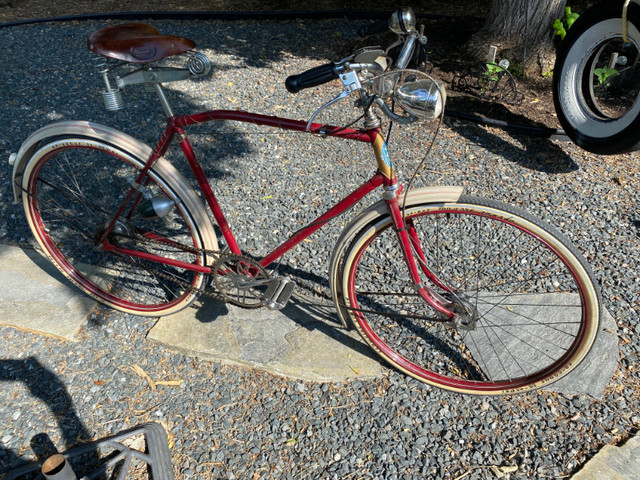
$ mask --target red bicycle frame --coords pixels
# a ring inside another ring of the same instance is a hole
[[[379,127],[367,130],[343,128],[313,123],[307,128],[307,122],[240,111],[214,110],[191,115],[168,117],[166,130],[135,182],[144,186],[147,173],[158,159],[164,156],[173,140],[177,138],[189,165],[231,252],[235,254],[242,253],[185,132],[185,127],[217,120],[228,120],[258,125],[354,140],[371,144],[378,164],[378,171],[371,178],[316,219],[295,233],[288,239],[269,253],[259,262],[264,268],[297,245],[335,217],[346,211],[376,188],[382,186],[393,194],[384,196],[412,278],[425,301],[448,316],[454,315],[427,292],[420,282],[420,275],[413,254],[412,243],[401,213],[396,194],[397,180]],[[125,210],[127,205],[137,193],[137,189],[133,186],[101,239],[103,249],[130,256],[204,273],[211,273],[211,268],[203,265],[196,265],[140,251],[123,248],[108,242],[108,234]],[[413,248],[417,248],[418,257],[424,260],[424,255],[414,237]],[[137,202],[134,201],[130,214],[134,211]],[[415,231],[410,234],[415,237]],[[431,273],[426,271],[428,277]]]

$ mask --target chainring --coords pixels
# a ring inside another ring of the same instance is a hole
[[[261,308],[264,304],[264,294],[269,284],[270,276],[262,266],[252,258],[240,255],[230,254],[222,254],[212,266],[212,277],[211,284],[224,301],[245,308]]]

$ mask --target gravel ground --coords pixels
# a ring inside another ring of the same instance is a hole
[[[0,326],[0,443],[0,473],[32,455],[33,436],[45,432],[62,451],[84,439],[99,438],[148,420],[161,421],[169,433],[176,478],[498,478],[557,478],[569,475],[605,444],[618,442],[635,432],[640,424],[639,314],[640,172],[637,155],[598,158],[569,144],[509,136],[500,131],[455,121],[445,124],[426,168],[422,171],[417,184],[463,184],[471,192],[517,204],[556,225],[571,238],[591,264],[602,287],[605,304],[617,321],[621,355],[620,368],[602,400],[538,392],[514,397],[480,398],[450,394],[421,384],[393,371],[379,380],[331,384],[295,382],[258,371],[188,358],[145,340],[153,321],[100,309],[84,325],[74,341],[68,342]],[[196,129],[192,139],[241,243],[250,254],[266,253],[266,240],[274,244],[344,193],[365,180],[371,168],[366,145],[257,130],[248,132],[231,125]],[[240,23],[158,21],[159,30],[193,38],[216,63],[211,79],[170,85],[177,112],[200,107],[241,109],[302,119],[338,92],[335,83],[291,97],[282,86],[285,76],[345,55],[355,44],[352,26],[339,21],[316,22]],[[126,109],[114,114],[103,110],[99,93],[101,86],[84,43],[87,34],[103,25],[87,21],[0,29],[3,50],[0,74],[0,157],[7,158],[33,130],[58,119],[81,119],[107,123],[149,143],[160,133],[161,109],[142,89],[131,88],[125,95]],[[326,292],[329,251],[347,216],[285,257],[303,288]],[[28,246],[30,236],[21,207],[13,204],[9,164],[0,162],[0,243]],[[404,173],[410,173],[422,156],[433,127],[395,128],[391,149]],[[346,102],[323,116],[323,120],[342,124],[356,114]],[[155,381],[181,382],[154,389],[133,369],[137,364]],[[221,143],[231,147],[236,156],[219,155]]]

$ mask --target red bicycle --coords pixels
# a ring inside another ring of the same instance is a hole
[[[570,372],[585,358],[596,337],[600,316],[599,293],[586,262],[566,238],[544,222],[519,209],[499,202],[465,195],[460,187],[434,187],[414,189],[400,184],[382,132],[380,117],[402,124],[436,119],[443,114],[445,89],[426,73],[406,68],[417,46],[426,40],[416,28],[413,12],[408,8],[394,13],[387,26],[399,35],[397,57],[379,48],[366,48],[341,61],[320,66],[288,78],[285,85],[292,93],[339,78],[344,90],[333,102],[353,94],[362,110],[363,128],[339,127],[308,122],[239,111],[218,110],[176,116],[162,84],[206,73],[211,65],[189,39],[162,35],[145,23],[111,26],[89,36],[89,48],[106,60],[100,71],[107,87],[103,95],[108,109],[121,107],[121,92],[127,85],[144,84],[156,92],[167,116],[166,130],[153,149],[130,136],[103,125],[77,121],[54,123],[30,135],[14,158],[15,201],[24,203],[27,219],[40,246],[62,273],[88,294],[112,308],[139,315],[158,316],[171,314],[189,305],[202,292],[213,292],[218,298],[245,307],[283,308],[295,286],[291,279],[273,276],[266,268],[307,237],[376,189],[382,189],[382,199],[354,217],[338,238],[330,262],[330,288],[339,317],[345,327],[354,326],[370,346],[390,364],[420,380],[445,389],[474,394],[502,394],[520,392],[547,385]],[[361,186],[259,260],[241,249],[193,150],[185,130],[192,125],[216,121],[239,122],[371,144],[377,169]],[[210,215],[190,182],[164,157],[173,140],[178,142],[209,209]],[[167,57],[187,59],[181,67],[168,68],[159,62]]]

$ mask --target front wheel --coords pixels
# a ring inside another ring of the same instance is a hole
[[[634,3],[629,4],[627,18],[627,39],[623,39],[622,0],[614,0],[595,5],[579,17],[569,30],[558,51],[553,76],[553,93],[555,106],[559,121],[569,137],[582,148],[598,154],[616,154],[640,149],[640,7]]]
[[[526,391],[546,385],[567,374],[585,358],[596,337],[600,315],[599,294],[586,263],[568,240],[541,221],[518,209],[498,202],[463,195],[456,203],[419,204],[409,205],[406,210],[406,220],[417,250],[423,253],[422,270],[432,278],[428,285],[436,294],[452,303],[461,318],[451,321],[428,305],[411,279],[389,215],[376,217],[354,235],[340,262],[338,310],[347,315],[367,343],[390,364],[417,379],[448,390],[477,394],[506,394]]]

